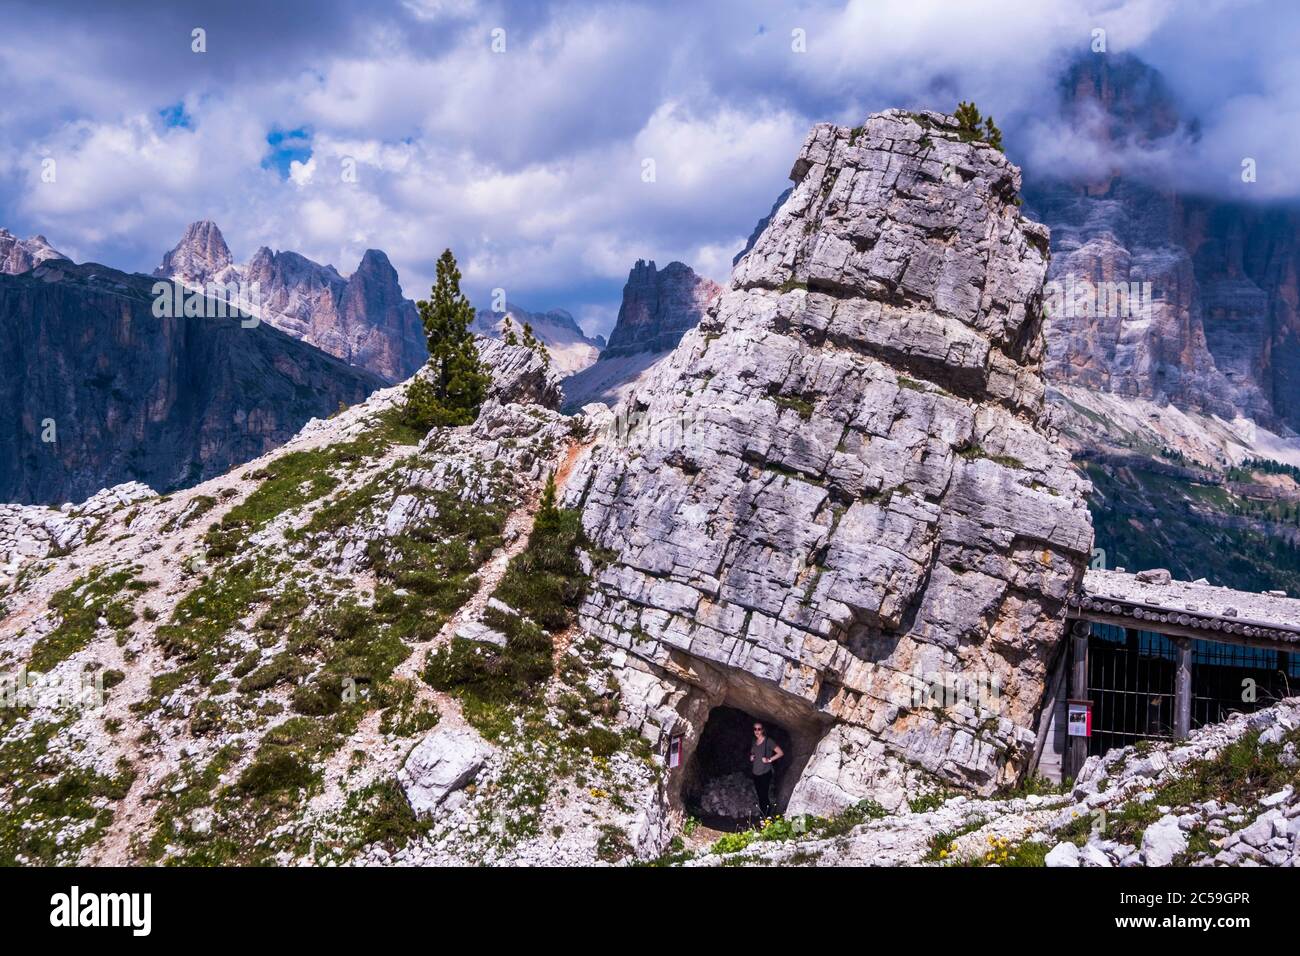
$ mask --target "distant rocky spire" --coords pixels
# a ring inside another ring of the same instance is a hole
[[[191,224],[178,244],[164,256],[160,265],[154,272],[154,276],[166,278],[177,277],[187,282],[204,283],[216,278],[234,263],[231,254],[219,228],[211,220],[202,220]]]
[[[711,280],[698,275],[686,264],[674,261],[660,271],[652,261],[638,260],[630,271],[617,320],[604,353],[606,357],[644,352],[661,352],[674,348],[686,332],[697,325],[705,310],[722,289]]]
[[[0,274],[18,274],[30,270],[41,262],[51,259],[66,259],[67,257],[53,248],[44,236],[38,235],[25,240],[17,237],[5,229],[0,228]]]

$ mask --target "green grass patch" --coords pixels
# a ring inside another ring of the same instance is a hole
[[[149,584],[135,581],[140,566],[132,566],[111,572],[96,568],[50,599],[49,606],[60,613],[59,624],[35,643],[28,666],[30,670],[40,672],[47,671],[88,645],[99,626],[98,621],[102,617],[108,626],[123,634],[137,618],[133,608],[139,590]]]
[[[76,765],[51,751],[50,744],[64,724],[47,722],[29,725],[25,736],[9,739],[0,744],[0,840],[0,866],[33,865],[63,865],[76,863],[81,852],[98,842],[114,817],[111,808],[97,809],[93,804],[100,799],[120,800],[130,788],[135,773],[125,764],[115,776],[106,776]]]
[[[466,718],[483,720],[474,726],[490,737],[499,733],[503,720],[502,709],[535,704],[554,671],[552,635],[569,625],[589,583],[578,562],[577,549],[585,544],[579,513],[555,508],[552,503],[539,509],[527,547],[512,559],[493,596],[519,613],[511,615],[490,607],[483,617],[485,623],[506,635],[505,648],[457,638],[429,658],[423,678],[435,688],[475,702],[466,708]]]

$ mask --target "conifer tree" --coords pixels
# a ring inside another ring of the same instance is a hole
[[[479,356],[470,327],[475,317],[474,309],[460,288],[461,275],[452,252],[447,248],[438,260],[435,280],[430,299],[418,301],[417,306],[425,331],[429,354],[428,367],[410,386],[404,418],[409,425],[423,428],[471,424],[476,417],[491,382],[491,375]]]
[[[1002,134],[991,116],[983,118],[973,102],[961,101],[954,113],[959,125],[959,137],[963,142],[982,141],[996,149],[1003,151]]]
[[[556,503],[557,493],[554,471],[549,474],[541,496],[534,521],[534,534],[545,535],[556,530],[561,520],[560,512]]]

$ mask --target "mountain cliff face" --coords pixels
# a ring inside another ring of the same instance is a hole
[[[67,258],[53,248],[45,238],[39,235],[25,240],[16,237],[6,229],[0,228],[0,274],[17,274],[28,271],[43,261],[50,259],[62,259]]]
[[[532,312],[507,302],[504,313],[481,309],[477,311],[473,329],[478,334],[499,339],[503,334],[506,320],[508,316],[517,337],[522,337],[524,323],[530,324],[536,338],[547,347],[553,365],[560,375],[571,375],[592,365],[599,357],[606,343],[602,336],[590,337],[585,333],[571,314],[563,309],[555,309],[545,312]]]
[[[346,279],[332,266],[323,266],[294,252],[275,252],[262,246],[245,267],[235,264],[219,228],[208,220],[192,224],[176,247],[167,253],[153,275],[163,278],[174,278],[189,286],[205,286],[210,283],[256,285],[261,306],[258,314],[265,322],[328,353],[371,372],[390,382],[406,378],[428,358],[423,329],[414,303],[403,297],[396,271],[382,251],[368,249],[354,273]]]
[[[1025,185],[1026,212],[1051,227],[1047,374],[1062,436],[1095,485],[1091,501],[1100,559],[1109,566],[1172,568],[1176,576],[1239,588],[1295,590],[1300,577],[1291,491],[1245,477],[1254,459],[1300,464],[1300,341],[1296,310],[1300,295],[1300,216],[1292,206],[1263,203],[1248,205],[1179,192],[1160,171],[1169,159],[1194,156],[1196,122],[1182,114],[1158,72],[1130,55],[1085,57],[1066,72],[1060,86],[1061,118],[1078,134],[1105,145],[1114,165],[1065,179],[1040,169]]]
[[[616,556],[597,578],[581,613],[582,627],[615,649],[629,717],[652,740],[680,733],[687,764],[714,708],[727,705],[776,723],[790,734],[792,757],[783,785],[791,812],[833,812],[870,796],[892,807],[920,780],[937,778],[987,792],[1023,768],[1049,661],[1060,637],[1062,601],[1081,573],[1092,539],[1083,481],[1039,424],[1043,409],[1041,289],[1047,266],[1047,232],[1016,208],[1021,176],[999,151],[958,141],[952,117],[888,111],[853,129],[822,124],[812,130],[791,172],[795,190],[777,210],[704,320],[627,400],[626,409],[570,480],[567,500],[581,506],[588,536]],[[935,715],[915,693],[934,677],[989,681],[1000,689],[992,711]],[[678,770],[669,791],[689,783]]]
[[[1040,171],[1026,187],[1027,209],[1051,228],[1053,256],[1048,278],[1067,293],[1049,318],[1047,375],[1052,382],[1177,405],[1227,418],[1242,414],[1276,430],[1300,427],[1300,321],[1297,316],[1300,267],[1300,214],[1287,207],[1250,206],[1174,192],[1152,175],[1126,174],[1114,169],[1096,171],[1089,180],[1059,180]],[[1125,146],[1131,154],[1177,147],[1195,136],[1194,124],[1182,116],[1157,72],[1131,56],[1105,56],[1085,58],[1068,71],[1062,82],[1062,115],[1080,130],[1102,142]],[[1123,283],[1128,302],[1113,298],[1094,310],[1087,301],[1087,293],[1113,283]],[[1132,305],[1149,282],[1149,304]]]
[[[192,484],[263,453],[289,439],[309,418],[331,415],[341,404],[355,403],[383,383],[374,375],[341,362],[266,325],[243,329],[238,319],[153,317],[152,280],[93,264],[75,265],[66,260],[50,260],[19,276],[0,276],[0,324],[10,345],[0,357],[0,406],[10,410],[0,428],[0,501],[53,503],[80,500],[109,485],[138,480],[162,492]]]
[[[698,275],[687,265],[674,261],[660,271],[652,261],[638,260],[631,270],[625,287],[617,320],[604,354],[608,357],[645,352],[661,352],[673,349],[685,333],[696,326],[704,312],[722,289],[711,280]]]

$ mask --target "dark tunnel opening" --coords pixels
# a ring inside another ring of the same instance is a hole
[[[774,765],[771,790],[774,813],[783,813],[789,788],[784,785],[795,755],[789,731],[773,721],[736,708],[723,705],[714,708],[710,713],[689,763],[683,783],[683,802],[688,813],[710,828],[726,831],[744,830],[757,825],[761,814],[750,770],[750,749],[754,740],[753,728],[756,721],[765,725],[767,734],[784,752],[785,756]]]

